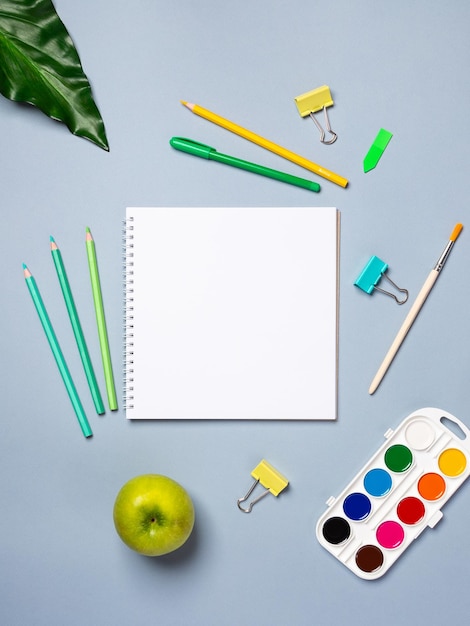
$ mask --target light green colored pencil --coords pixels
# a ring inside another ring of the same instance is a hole
[[[44,330],[57,364],[83,433],[85,437],[89,437],[93,434],[65,360],[48,315],[35,280],[28,268],[23,264],[24,277]]]
[[[50,238],[50,245],[53,261],[55,266],[69,316],[76,341],[91,393],[95,408],[98,414],[103,414],[105,410],[87,346],[80,322],[69,282],[63,261],[61,252],[52,236]]]
[[[103,302],[99,274],[94,240],[88,227],[86,229],[86,248],[95,310],[97,323],[99,340],[102,358],[108,401],[110,410],[114,410],[118,409],[115,387],[109,344]]]

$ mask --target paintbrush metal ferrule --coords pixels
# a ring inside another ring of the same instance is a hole
[[[449,241],[446,246],[443,252],[439,258],[434,268],[434,270],[439,273],[442,269],[452,249],[455,242],[459,236],[463,228],[463,224],[457,223],[454,228],[451,234]]]
[[[434,268],[436,272],[440,272],[445,264],[450,253],[455,242],[454,240],[450,240],[439,258]]]

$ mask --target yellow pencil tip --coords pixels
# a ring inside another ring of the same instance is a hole
[[[187,101],[181,100],[180,99],[181,104],[182,104],[186,106],[187,105]]]
[[[459,235],[463,228],[463,224],[459,223],[454,227],[454,228],[452,233],[450,237],[450,240],[455,242],[455,241]]]

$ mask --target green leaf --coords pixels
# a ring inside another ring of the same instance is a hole
[[[55,10],[51,0],[0,0],[0,93],[11,100],[31,103],[50,117],[65,123],[72,133],[90,140],[105,150],[109,150],[104,124],[98,109],[93,99],[89,82],[83,71],[79,56],[65,27]]]

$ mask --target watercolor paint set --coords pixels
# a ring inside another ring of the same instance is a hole
[[[424,408],[410,414],[395,430],[389,430],[385,435],[386,441],[337,498],[331,498],[327,501],[328,509],[317,522],[316,535],[321,545],[359,577],[370,580],[382,577],[426,527],[433,528],[443,516],[441,509],[468,477],[470,472],[470,431],[460,420],[445,411],[435,408]]]

